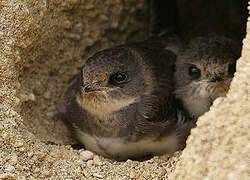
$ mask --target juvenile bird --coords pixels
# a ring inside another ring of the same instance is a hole
[[[236,61],[240,55],[240,46],[234,41],[228,38],[224,37],[217,36],[216,34],[210,34],[203,37],[197,37],[191,40],[187,46],[183,51],[179,53],[176,64],[175,81],[175,91],[176,97],[180,100],[182,104],[184,109],[188,112],[191,117],[197,118],[201,115],[208,111],[214,100],[218,97],[225,96],[228,90],[235,71],[236,71]]]
[[[64,98],[64,103],[60,106],[59,110],[63,118],[72,128],[75,135],[80,142],[84,144],[85,148],[107,157],[119,160],[123,160],[129,158],[137,158],[149,155],[171,153],[183,147],[184,140],[191,128],[188,124],[187,128],[179,127],[177,120],[177,114],[174,96],[174,65],[176,58],[175,54],[167,50],[160,44],[156,42],[147,42],[131,45],[125,45],[101,51],[97,53],[88,59],[82,68],[77,80],[68,90]]]

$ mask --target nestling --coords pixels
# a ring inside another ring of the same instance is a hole
[[[236,71],[236,61],[240,55],[240,47],[237,43],[230,39],[225,37],[220,37],[214,34],[210,34],[205,37],[199,37],[192,39],[184,51],[179,54],[176,63],[175,82],[176,90],[175,88],[176,97],[182,102],[184,109],[188,112],[190,116],[196,118],[208,111],[214,100],[218,97],[225,96],[228,90],[235,71]]]
[[[75,135],[80,142],[84,144],[85,148],[107,157],[119,160],[123,160],[129,158],[136,158],[148,155],[155,154],[171,153],[183,147],[184,140],[188,133],[191,127],[187,128],[179,127],[177,121],[176,108],[174,96],[174,65],[176,58],[174,54],[156,43],[150,43],[146,42],[144,43],[118,47],[98,52],[87,60],[83,67],[78,79],[68,90],[65,96],[63,105],[60,106],[59,110],[63,117],[73,129]]]

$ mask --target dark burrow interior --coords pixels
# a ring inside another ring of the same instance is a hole
[[[76,42],[71,33],[71,40],[63,40],[68,48],[64,48],[63,51],[58,51],[53,48],[49,48],[40,51],[43,53],[36,57],[36,61],[29,61],[24,64],[22,72],[19,79],[21,86],[20,98],[22,102],[19,110],[24,119],[24,123],[28,129],[40,139],[45,142],[50,141],[57,143],[68,144],[73,144],[74,142],[71,138],[66,126],[61,122],[57,115],[56,105],[59,100],[69,85],[68,82],[71,76],[77,73],[87,56],[82,54],[82,47],[85,42]],[[205,35],[210,32],[215,32],[220,35],[226,35],[240,42],[245,38],[247,17],[248,16],[247,7],[248,0],[212,0],[208,1],[200,0],[195,0],[191,2],[188,0],[156,0],[150,2],[151,7],[147,10],[151,16],[148,20],[150,33],[145,36],[140,36],[139,40],[145,39],[152,35],[157,35],[163,32],[174,32],[180,35],[186,41],[195,36]],[[101,46],[99,43],[92,46],[85,45],[84,51],[90,54],[104,48],[110,47],[110,43],[106,46],[104,41]],[[115,35],[112,40],[114,45],[124,42],[133,42],[138,40],[133,33],[128,38],[123,41],[119,40],[119,32],[111,31]],[[84,30],[81,29],[80,19],[73,20],[78,29],[65,30],[63,33],[67,32],[68,37],[71,32],[75,31],[79,34],[84,34]],[[54,50],[58,52],[56,57],[50,52]],[[55,58],[62,58],[64,60],[55,61]],[[44,43],[53,43],[46,39]],[[72,19],[71,15],[71,11],[67,16]],[[23,52],[28,54],[29,48]],[[68,53],[73,54],[68,57]],[[29,58],[31,57],[24,55]]]

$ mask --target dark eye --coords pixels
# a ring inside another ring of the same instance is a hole
[[[192,65],[189,67],[189,72],[188,72],[190,77],[192,77],[192,79],[198,79],[199,78],[201,74],[200,69],[199,70],[196,66]]]
[[[230,64],[228,68],[228,73],[230,77],[234,77],[233,76],[236,71],[236,62],[231,64]]]
[[[110,77],[110,83],[114,84],[118,84],[126,82],[127,78],[127,75],[125,73],[119,72],[115,74]]]

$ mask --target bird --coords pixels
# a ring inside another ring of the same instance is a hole
[[[72,136],[76,138],[87,149],[105,157],[117,160],[136,159],[147,156],[153,155],[170,154],[184,147],[186,137],[193,126],[192,122],[184,124],[178,124],[178,116],[180,119],[180,114],[177,109],[174,91],[174,73],[176,58],[176,54],[166,48],[166,43],[165,41],[152,39],[144,42],[126,45],[122,45],[100,51],[89,57],[81,68],[81,72],[73,78],[72,82],[59,104],[58,109],[60,115],[64,121],[72,131]],[[166,42],[173,48],[171,42]],[[181,115],[181,118],[186,117]]]
[[[236,70],[236,61],[240,56],[241,47],[237,41],[225,36],[220,36],[215,33],[209,33],[208,35],[200,36],[192,38],[182,50],[178,54],[176,60],[176,69],[174,73],[175,91],[176,99],[180,102],[179,109],[182,109],[187,112],[188,116],[196,119],[209,110],[215,99],[225,96],[229,89],[233,77]]]

